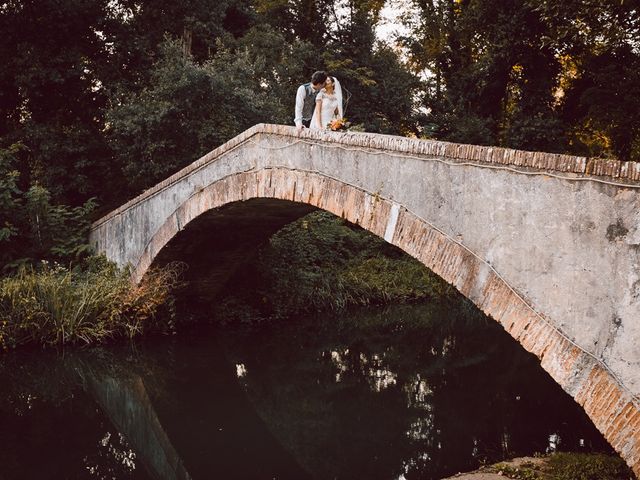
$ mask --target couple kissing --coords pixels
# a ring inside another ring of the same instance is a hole
[[[318,129],[327,129],[332,122],[343,119],[343,108],[342,89],[338,80],[334,77],[330,76],[325,71],[316,71],[312,76],[310,82],[299,86],[296,96],[294,121],[297,129],[302,130],[303,128]]]

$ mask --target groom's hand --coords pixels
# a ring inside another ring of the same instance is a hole
[[[305,130],[305,126],[301,124],[302,125],[298,125],[296,128],[298,132],[303,130],[304,128]]]

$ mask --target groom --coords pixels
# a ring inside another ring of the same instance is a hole
[[[324,86],[328,75],[323,71],[316,71],[311,78],[311,82],[299,86],[296,96],[295,111],[295,116],[294,120],[297,130],[299,131],[310,126],[315,106],[315,100],[318,93]]]

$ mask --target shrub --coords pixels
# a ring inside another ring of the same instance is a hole
[[[354,263],[339,274],[344,290],[345,303],[362,305],[412,301],[445,297],[452,294],[452,287],[440,279],[416,260],[407,255],[400,258],[391,258],[387,256],[378,255]]]
[[[633,478],[631,471],[620,457],[602,454],[562,453],[556,453],[549,459],[549,465],[553,478],[557,480],[625,480]]]
[[[237,320],[248,323],[269,319],[284,318],[304,312],[327,310],[340,310],[346,307],[453,298],[456,290],[412,257],[370,233],[328,212],[318,211],[309,214],[287,225],[275,234],[261,250],[257,262],[238,273],[228,286],[228,298],[215,307],[215,317],[222,322]]]

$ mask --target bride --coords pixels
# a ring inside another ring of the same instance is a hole
[[[342,91],[339,81],[334,77],[329,76],[326,80],[325,87],[316,95],[316,104],[309,129],[327,129],[328,124],[333,120],[343,118]]]

